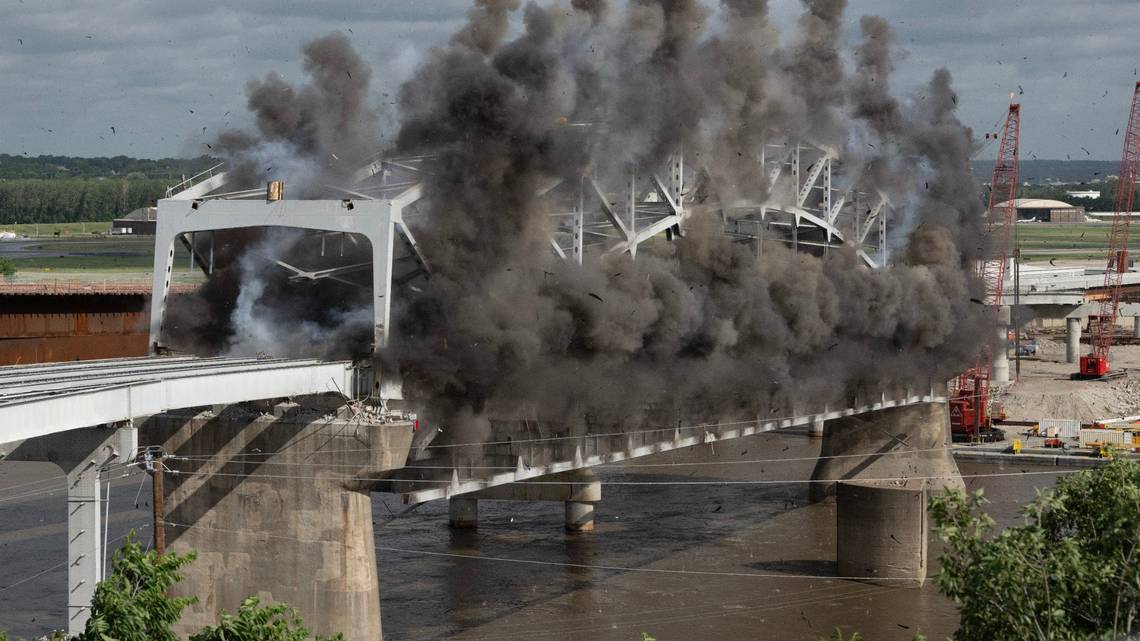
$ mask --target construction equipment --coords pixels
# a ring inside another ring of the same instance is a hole
[[[995,324],[1002,304],[1004,279],[1007,269],[1010,250],[1010,232],[1015,222],[1019,149],[1020,107],[1017,103],[1010,103],[993,172],[985,228],[988,241],[985,252],[977,266],[977,273],[983,283]],[[990,404],[990,381],[993,364],[993,349],[1007,349],[1004,341],[992,349],[988,344],[981,350],[975,366],[959,375],[951,385],[949,405],[952,437],[956,440],[983,441],[1005,440],[1004,432],[994,427]]]
[[[1129,119],[1124,138],[1124,147],[1114,201],[1114,214],[1104,281],[1105,296],[1100,300],[1099,312],[1095,317],[1095,329],[1090,327],[1092,350],[1088,355],[1081,356],[1077,378],[1102,378],[1109,372],[1109,354],[1113,339],[1123,276],[1129,270],[1128,251],[1128,238],[1140,153],[1140,81],[1135,85]],[[1090,315],[1090,326],[1094,324],[1094,316]]]

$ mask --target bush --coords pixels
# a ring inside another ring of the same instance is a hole
[[[183,555],[168,553],[160,556],[154,551],[144,552],[132,531],[123,547],[114,553],[111,576],[98,584],[91,606],[91,616],[83,632],[73,641],[178,641],[178,636],[170,629],[179,619],[184,608],[197,600],[192,597],[169,597],[168,591],[183,578],[180,570],[196,558],[193,552]],[[222,612],[218,626],[206,628],[190,637],[190,641],[308,641],[310,634],[295,609],[285,604],[262,606],[257,598],[251,597],[243,601],[235,617]],[[314,641],[344,641],[340,634],[330,637],[316,637]],[[8,635],[0,631],[0,641],[9,641]],[[54,634],[52,640],[65,638]]]
[[[17,268],[13,260],[6,257],[0,256],[0,274],[6,278],[13,278],[17,272]]]
[[[1023,511],[1025,525],[994,533],[994,521],[979,509],[987,502],[980,491],[970,496],[960,491],[949,491],[931,500],[931,517],[936,532],[946,544],[937,581],[939,588],[959,605],[962,620],[955,638],[961,641],[988,641],[995,639],[1084,640],[1115,638],[1137,631],[1140,602],[1140,470],[1140,463],[1118,459],[1103,467],[1062,478],[1052,491],[1041,492]]]
[[[190,637],[190,641],[307,641],[310,637],[310,632],[303,626],[303,622],[295,609],[283,604],[275,604],[262,607],[258,598],[249,596],[240,606],[236,616],[223,613],[218,626],[206,628]],[[328,638],[317,636],[315,641],[343,641],[343,636],[338,634]]]

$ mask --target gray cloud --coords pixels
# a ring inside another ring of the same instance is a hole
[[[199,153],[223,124],[246,125],[244,84],[277,68],[293,80],[301,78],[300,43],[331,31],[352,29],[353,44],[374,67],[373,94],[377,103],[384,102],[433,46],[443,44],[464,20],[472,3],[465,0],[306,3],[263,0],[236,3],[208,0],[196,3],[38,0],[0,0],[0,111],[0,153],[165,156]],[[1053,0],[1010,2],[971,0],[949,3],[851,0],[844,31],[846,39],[857,39],[861,14],[883,15],[894,31],[899,52],[892,87],[902,97],[921,89],[931,68],[946,65],[955,77],[962,119],[980,135],[1001,117],[1009,92],[1024,89],[1023,157],[1085,158],[1084,146],[1097,158],[1118,158],[1121,141],[1114,131],[1123,126],[1136,65],[1135,34],[1140,25],[1140,5],[1133,0],[1094,0],[1082,3]],[[772,1],[772,20],[787,34],[799,16],[799,2]]]

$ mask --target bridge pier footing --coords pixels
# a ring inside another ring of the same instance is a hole
[[[198,602],[188,607],[174,630],[182,636],[216,622],[219,611],[234,612],[245,597],[256,596],[264,602],[284,602],[298,609],[308,628],[320,636],[342,632],[349,641],[373,641],[382,638],[377,564],[373,535],[370,486],[382,472],[404,466],[412,437],[411,423],[384,424],[338,419],[324,411],[294,407],[275,416],[233,405],[219,414],[169,413],[147,418],[143,434],[149,443],[165,450],[164,525],[169,551],[182,554],[194,550],[199,558],[183,570],[185,579],[170,591],[177,596],[198,596]]]
[[[594,531],[594,502],[565,501],[565,530],[572,533],[589,532]]]
[[[456,529],[474,529],[478,527],[478,499],[469,497],[457,496],[448,499],[449,515],[449,526]]]
[[[927,569],[927,518],[926,514],[927,492],[923,487],[900,487],[856,481],[846,481],[838,484],[836,502],[836,519],[837,569],[840,577],[857,577],[862,581],[898,587],[921,587],[925,581]]]

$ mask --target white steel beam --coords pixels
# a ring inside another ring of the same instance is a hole
[[[74,429],[124,421],[173,409],[235,403],[253,400],[333,392],[351,396],[356,390],[355,371],[349,362],[275,361],[264,365],[251,365],[237,370],[208,365],[193,372],[162,373],[153,372],[138,380],[100,385],[91,380],[86,387],[70,391],[48,390],[37,396],[24,394],[12,399],[0,398],[0,443],[20,441]]]
[[[440,480],[437,487],[400,493],[404,504],[414,504],[466,494],[505,484],[522,482],[554,474],[619,462],[710,442],[730,440],[791,427],[809,425],[816,421],[823,421],[888,409],[923,404],[944,404],[948,399],[931,391],[927,394],[909,394],[896,398],[881,396],[879,401],[859,406],[766,421],[760,419],[721,431],[714,425],[696,427],[692,436],[681,437],[678,429],[666,439],[636,446],[631,439],[626,448],[583,457],[580,447],[575,449],[573,458],[544,465],[519,466],[514,470],[485,477],[464,480],[456,478],[448,481]],[[418,482],[393,479],[393,485]],[[583,442],[597,439],[587,434],[580,437]]]

